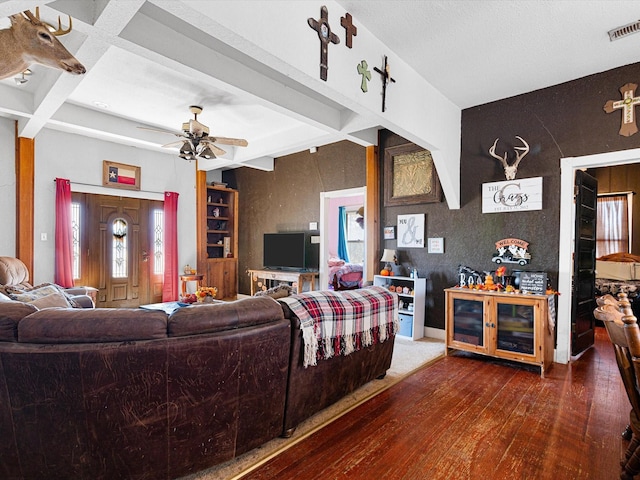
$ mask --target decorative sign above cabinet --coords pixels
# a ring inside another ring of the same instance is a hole
[[[542,177],[530,178],[488,183],[483,184],[482,189],[482,213],[498,213],[540,210],[542,209],[542,198],[543,184]]]

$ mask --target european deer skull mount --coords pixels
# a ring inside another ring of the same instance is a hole
[[[521,147],[514,147],[516,158],[515,162],[511,165],[508,164],[507,159],[507,152],[505,152],[503,157],[501,157],[495,153],[496,146],[499,139],[498,137],[492,146],[489,150],[490,155],[500,161],[504,168],[505,175],[507,180],[511,180],[515,179],[517,173],[517,169],[520,162],[527,154],[529,152],[530,148],[526,141],[519,136],[515,136],[525,145]]]

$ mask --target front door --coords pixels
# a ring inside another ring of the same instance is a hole
[[[80,194],[73,198],[85,206],[82,224],[86,227],[81,229],[81,244],[89,246],[81,252],[81,275],[83,283],[98,288],[96,307],[136,307],[144,304],[161,302],[162,298],[162,286],[163,276],[155,261],[154,253],[155,227],[154,216],[157,211],[162,209],[162,202],[141,199],[101,195]]]
[[[572,298],[572,355],[576,355],[582,352],[594,344],[594,334],[595,320],[593,313],[595,306],[595,258],[596,236],[597,194],[597,180],[583,171],[577,169],[575,183],[575,203],[576,207],[575,222],[575,238],[573,267]]]

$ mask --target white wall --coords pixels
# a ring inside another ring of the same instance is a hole
[[[14,138],[15,126],[14,121],[4,118],[0,118],[0,227],[0,256],[15,256],[16,247],[15,242],[16,237],[15,232],[16,219],[15,212],[15,188],[16,184],[15,173],[15,143]]]
[[[31,278],[34,284],[53,281],[54,276],[55,188],[54,178],[58,177],[69,179],[72,183],[72,191],[163,200],[163,191],[174,191],[179,193],[178,210],[178,229],[179,267],[186,264],[196,265],[195,171],[195,162],[187,162],[173,155],[159,153],[44,128],[35,139],[35,185],[34,240],[34,271]],[[102,160],[107,160],[141,167],[141,192],[102,187]],[[15,220],[8,223],[15,239]],[[41,241],[41,233],[47,233],[47,241]],[[0,241],[0,247],[4,244],[4,228]],[[0,137],[3,130],[4,122],[0,122]],[[0,166],[4,171],[4,158],[1,159]],[[5,149],[2,141],[1,152]],[[12,183],[16,183],[14,174]]]

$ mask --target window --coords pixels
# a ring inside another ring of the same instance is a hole
[[[73,280],[80,278],[81,267],[80,248],[81,248],[80,239],[81,226],[80,221],[80,202],[72,202],[71,207],[72,240],[73,270]]]
[[[153,249],[154,267],[153,274],[163,274],[164,272],[164,212],[162,209],[153,209]]]
[[[112,278],[126,278],[128,275],[128,256],[127,233],[127,224],[125,220],[121,218],[113,220],[112,227]]]
[[[596,258],[613,253],[629,253],[631,240],[630,231],[631,222],[630,197],[631,193],[623,193],[621,194],[610,194],[598,196],[597,205],[596,254]]]

